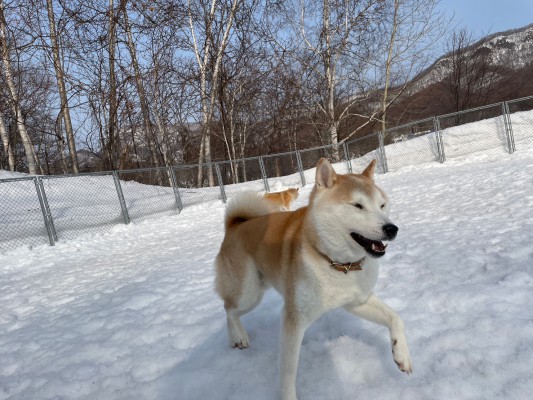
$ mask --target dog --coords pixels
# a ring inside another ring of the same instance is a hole
[[[249,347],[249,337],[239,318],[258,306],[266,289],[272,286],[284,297],[281,336],[281,400],[296,400],[296,375],[302,339],[307,328],[325,312],[340,307],[357,316],[388,327],[391,340],[393,359],[401,371],[411,374],[412,367],[402,319],[372,292],[378,278],[379,258],[385,254],[387,245],[382,243],[396,238],[398,229],[389,218],[389,200],[385,192],[374,183],[375,160],[360,174],[337,174],[327,159],[321,158],[317,165],[315,183],[307,206],[288,212],[272,212],[269,204],[255,193],[244,193],[231,199],[227,206],[225,218],[225,236],[215,261],[216,271],[215,288],[224,303],[227,319],[227,330],[231,347],[242,349]]]
[[[271,193],[265,193],[263,197],[275,204],[280,211],[290,211],[290,205],[298,198],[299,194],[299,188],[290,188],[283,191]]]

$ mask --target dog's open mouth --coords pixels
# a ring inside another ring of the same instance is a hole
[[[387,245],[382,243],[381,241],[376,241],[368,239],[356,233],[352,232],[351,236],[359,245],[363,247],[368,254],[373,257],[380,257],[385,254]]]

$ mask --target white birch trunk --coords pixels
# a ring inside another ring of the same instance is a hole
[[[338,124],[335,115],[335,99],[336,71],[335,58],[332,47],[331,38],[330,15],[330,7],[329,0],[323,0],[323,31],[325,39],[325,70],[327,86],[327,94],[326,117],[328,126],[329,140],[333,146],[332,153],[333,162],[339,161],[338,144]]]
[[[206,19],[206,24],[205,28],[206,40],[202,55],[200,52],[199,43],[196,37],[191,11],[191,6],[189,0],[189,22],[195,54],[200,72],[201,107],[203,131],[199,157],[200,165],[204,159],[208,166],[208,178],[210,186],[214,186],[214,177],[211,165],[212,156],[210,139],[211,133],[211,124],[214,111],[220,67],[223,55],[226,48],[237,8],[241,0],[233,0],[232,4],[225,21],[218,21],[222,23],[226,22],[226,26],[222,37],[214,61],[211,55],[211,48],[214,42],[212,28],[212,24],[215,17],[216,6],[217,0],[212,0],[209,14]],[[210,66],[212,66],[210,77],[212,84],[208,91],[207,78],[207,71]],[[199,184],[202,179],[202,169],[199,168],[198,178]]]
[[[47,0],[47,7],[51,42],[54,67],[61,103],[61,111],[65,127],[66,136],[69,149],[69,154],[72,166],[72,172],[76,174],[79,172],[79,167],[76,149],[75,139],[70,115],[70,111],[64,78],[63,68],[61,64],[59,44],[58,44],[55,25],[55,19],[52,0]]]
[[[385,84],[382,101],[382,132],[384,133],[386,130],[386,112],[388,107],[387,103],[388,97],[388,93],[390,82],[390,78],[394,46],[397,27],[397,20],[399,5],[399,0],[394,0],[394,10],[393,17],[391,34],[388,49],[388,54],[386,63],[385,80]]]
[[[8,164],[11,172],[15,172],[15,165],[14,154],[10,143],[8,134],[5,127],[4,119],[4,115],[0,111],[0,136],[3,144],[4,152],[6,155],[8,160]]]
[[[11,107],[12,107],[15,115],[18,131],[22,141],[25,152],[28,168],[30,174],[37,174],[36,163],[36,157],[32,142],[27,132],[20,106],[19,100],[12,73],[11,63],[9,57],[8,39],[6,32],[6,21],[4,13],[5,4],[3,0],[0,0],[0,35],[2,59],[4,66],[4,72],[7,85],[9,90]]]
[[[118,115],[116,77],[115,68],[116,24],[114,8],[114,0],[109,0],[108,38],[109,66],[109,106],[108,129],[108,144],[107,146],[108,160],[107,168],[114,169],[116,163],[119,159],[119,138],[117,129],[118,121]]]
[[[127,36],[127,45],[130,55],[134,72],[134,77],[142,113],[145,135],[148,141],[157,142],[159,138],[159,143],[163,148],[164,144],[161,137],[155,139],[154,135],[147,98],[143,83],[137,56],[136,48],[130,26],[129,19],[126,7],[126,0],[121,0],[121,6],[124,16],[124,25]],[[154,165],[158,168],[160,165],[159,158],[156,150],[157,143],[155,143],[156,146],[150,146]],[[165,159],[164,151],[163,149],[163,156]]]
[[[56,135],[58,148],[61,158],[61,164],[63,173],[66,174],[68,171],[68,163],[65,151],[65,141],[62,133],[61,126],[61,121],[59,121],[58,125],[56,128],[57,130]]]

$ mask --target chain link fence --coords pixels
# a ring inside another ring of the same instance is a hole
[[[509,141],[507,135],[506,123],[504,117],[504,104],[496,104],[438,117],[442,138],[446,158],[455,158],[481,151],[487,152],[498,151],[509,151]]]
[[[75,238],[84,233],[102,233],[110,230],[114,224],[125,222],[122,214],[121,207],[113,179],[113,173],[83,174],[71,176],[41,176],[44,204],[49,209],[50,221],[45,221],[48,225],[52,220],[54,224],[47,226],[50,230],[54,240]],[[91,193],[86,192],[86,188],[91,188]]]
[[[265,187],[266,191],[275,191],[285,187],[296,187],[305,186],[306,184],[300,157],[298,152],[288,152],[271,155],[261,156],[260,158],[264,167],[264,173],[266,177],[266,183]]]
[[[205,164],[199,165],[188,165],[172,167],[176,180],[176,187],[180,195],[182,206],[185,207],[205,203],[211,201],[224,201],[226,200],[221,189],[219,178],[216,173],[216,167]],[[213,179],[213,186],[210,186],[209,179]]]
[[[384,161],[382,141],[382,135],[379,133],[375,133],[346,142],[346,145],[348,156],[349,167],[351,171],[356,172],[363,171],[366,166],[374,159],[377,159],[376,172],[382,174],[386,172],[386,167]]]
[[[181,211],[181,199],[174,183],[174,172],[172,168],[156,168],[152,169],[145,169],[117,171],[116,175],[120,181],[117,191],[120,200],[123,205],[123,211],[125,220],[141,220],[159,215],[171,215]]]
[[[417,165],[433,161],[441,161],[442,155],[440,141],[440,133],[438,127],[438,123],[435,118],[431,118],[392,128],[382,133],[383,139],[383,144],[384,160],[386,160],[386,171],[395,171],[407,164],[412,165]]]
[[[45,244],[53,245],[58,240],[78,238],[85,233],[98,233],[108,231],[115,225],[161,216],[177,215],[185,208],[210,202],[224,202],[235,193],[247,190],[262,192],[278,191],[290,187],[300,187],[314,182],[315,168],[319,158],[325,157],[334,162],[337,173],[361,172],[373,158],[377,160],[377,173],[384,173],[408,166],[460,157],[477,152],[513,152],[533,147],[533,96],[418,121],[337,144],[271,155],[207,164],[117,171],[87,174],[0,179],[0,253],[22,246],[33,247]]]
[[[41,203],[42,199],[41,196],[40,181],[32,176],[28,178],[19,178],[0,181],[0,251],[3,251],[25,245],[31,247],[49,243],[48,235],[44,221],[45,215]]]
[[[247,190],[260,191],[265,189],[265,182],[263,178],[264,176],[260,158],[248,158],[231,161],[225,161],[216,163],[216,167],[220,176],[220,182],[219,186],[224,186],[224,192],[223,194],[224,198],[230,197],[237,192],[242,191],[242,184],[246,184]]]
[[[525,98],[509,101],[505,103],[508,120],[509,128],[511,132],[510,136],[512,141],[513,150],[522,150],[533,147],[533,111],[533,96]]]

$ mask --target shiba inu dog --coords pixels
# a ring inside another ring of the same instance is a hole
[[[321,159],[317,164],[315,185],[311,193],[308,205],[291,212],[273,212],[266,200],[254,193],[244,193],[231,199],[226,210],[225,223],[226,234],[216,259],[216,290],[222,299],[226,311],[229,342],[232,347],[243,349],[249,347],[249,337],[239,318],[257,306],[267,288],[273,286],[284,298],[281,339],[281,399],[286,400],[297,400],[295,382],[301,344],[306,329],[324,313],[338,307],[343,307],[352,314],[388,327],[390,334],[393,358],[401,371],[411,373],[412,369],[403,320],[372,292],[378,277],[379,258],[385,254],[387,246],[381,242],[396,238],[398,229],[389,218],[389,200],[385,192],[374,184],[375,159],[361,174],[337,174],[327,159]]]
[[[278,192],[264,194],[264,198],[265,198],[275,204],[280,211],[289,211],[291,203],[297,199],[299,195],[299,188],[291,188],[286,190]]]

